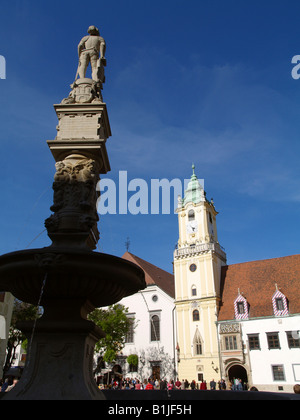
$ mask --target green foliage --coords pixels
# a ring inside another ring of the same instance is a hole
[[[103,330],[106,336],[98,341],[95,346],[95,352],[100,354],[105,362],[111,363],[116,360],[117,355],[121,352],[124,347],[126,334],[128,333],[130,325],[130,319],[127,318],[128,309],[121,305],[117,304],[110,306],[107,310],[101,309],[96,309],[87,317]]]
[[[137,367],[138,365],[138,356],[136,354],[132,354],[127,357],[127,363],[132,366]]]
[[[19,344],[27,342],[26,336],[17,328],[19,322],[26,321],[32,321],[36,320],[39,316],[40,312],[38,307],[27,303],[22,302],[16,299],[14,305],[8,339],[5,363],[3,369],[4,373],[10,368],[15,356],[16,349]]]

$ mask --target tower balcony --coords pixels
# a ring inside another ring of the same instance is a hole
[[[226,254],[224,248],[221,247],[219,243],[211,242],[207,243],[199,244],[192,244],[192,245],[176,249],[175,248],[174,255],[174,259],[180,259],[187,258],[198,255],[203,254],[210,252],[213,252],[217,254],[220,258],[226,262]]]

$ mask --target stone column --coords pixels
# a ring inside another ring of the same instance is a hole
[[[54,195],[54,200],[51,210],[55,213],[47,219],[45,223],[49,236],[53,242],[53,246],[68,246],[95,249],[99,238],[99,233],[97,227],[98,218],[97,209],[97,201],[99,197],[99,191],[97,191],[97,184],[100,179],[100,174],[105,174],[110,170],[110,166],[106,149],[106,141],[111,134],[107,111],[106,104],[97,101],[93,103],[64,103],[54,106],[59,120],[56,139],[48,142],[51,151],[56,162],[56,172],[53,185]],[[92,89],[94,82],[89,79],[84,79],[85,90]],[[82,101],[82,95],[77,99]]]

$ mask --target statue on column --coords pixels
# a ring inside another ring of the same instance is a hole
[[[104,67],[106,66],[106,57],[105,59],[106,44],[104,38],[100,36],[99,29],[94,26],[89,26],[88,31],[89,35],[82,38],[78,46],[79,63],[74,83],[70,86],[72,90],[67,98],[63,99],[62,104],[103,102],[102,93],[101,93],[105,79]],[[86,78],[87,69],[90,63],[91,64],[92,74],[92,79]]]
[[[100,35],[98,28],[94,26],[90,26],[88,29],[89,36],[83,37],[78,46],[79,63],[78,70],[75,80],[79,74],[79,78],[85,78],[88,65],[91,63],[92,71],[92,79],[96,82],[100,82],[99,73],[99,69],[101,66],[101,64],[105,66],[106,62],[105,55],[106,46],[105,41]]]

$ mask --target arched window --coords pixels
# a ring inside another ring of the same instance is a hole
[[[195,214],[193,210],[190,210],[188,213],[188,221],[192,221],[195,220]]]
[[[193,348],[194,356],[201,355],[203,354],[203,341],[202,341],[200,333],[198,329],[197,329],[194,337],[193,344]]]
[[[193,311],[193,321],[199,321],[200,319],[199,311],[196,309]]]
[[[151,341],[160,341],[160,319],[158,315],[153,315],[150,320],[151,326]]]

